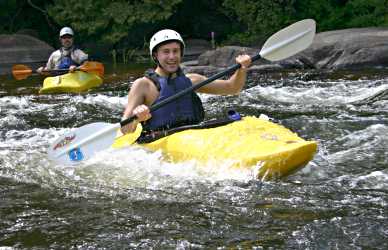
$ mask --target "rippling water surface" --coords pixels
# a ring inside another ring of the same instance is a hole
[[[108,72],[105,85],[81,95],[37,95],[42,78],[16,82],[9,77],[0,77],[0,247],[44,249],[93,249],[97,248],[116,249],[146,248],[183,249],[388,249],[388,76],[384,70],[364,72],[326,72],[308,71],[265,73],[250,73],[248,84],[240,96],[217,96],[201,95],[209,118],[221,117],[231,107],[244,115],[266,114],[306,139],[319,141],[319,150],[314,159],[303,169],[285,180],[265,182],[253,179],[251,173],[233,171],[224,166],[214,165],[200,168],[195,162],[175,164],[164,161],[160,152],[151,153],[137,147],[115,150],[109,149],[76,167],[60,166],[47,159],[47,148],[58,137],[76,127],[99,121],[115,123],[119,121],[126,101],[127,83],[140,75],[142,70],[130,68],[129,73],[118,75]]]

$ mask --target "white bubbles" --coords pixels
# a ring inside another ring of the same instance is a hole
[[[259,85],[246,90],[245,93],[248,98],[253,99],[258,99],[259,96],[267,100],[281,103],[296,104],[325,105],[323,106],[342,105],[351,104],[373,99],[377,96],[381,96],[388,93],[388,84],[382,84],[378,81],[365,84],[365,82],[345,81],[339,82],[327,82],[318,84],[311,82],[308,84],[292,86],[284,86],[280,87],[272,86],[267,86],[263,87]]]
[[[96,156],[77,166],[71,174],[94,182],[97,180],[107,186],[112,186],[122,188],[131,188],[138,187],[150,189],[162,189],[174,187],[180,188],[194,182],[207,182],[213,183],[219,181],[232,179],[242,181],[249,181],[252,177],[251,172],[238,170],[231,168],[227,162],[222,163],[210,162],[204,165],[193,160],[179,163],[175,163],[167,161],[160,151],[152,152],[146,150],[138,146],[134,146],[117,150],[111,149],[103,151]]]
[[[354,178],[350,185],[353,188],[361,189],[388,190],[388,171],[384,170],[385,171],[373,171],[368,174],[360,176]]]
[[[95,94],[97,95],[78,96],[73,99],[73,102],[77,103],[94,105],[103,106],[113,109],[123,109],[123,108],[127,103],[127,96],[123,97],[115,96],[109,96],[101,94]]]

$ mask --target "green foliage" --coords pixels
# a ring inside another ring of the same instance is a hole
[[[3,33],[8,33],[13,30],[14,21],[15,17],[14,15],[10,15],[10,13],[17,13],[18,6],[17,5],[17,1],[15,0],[11,0],[7,1],[1,1],[0,4],[0,21],[2,25],[0,27],[0,32]]]
[[[172,16],[165,22],[160,25],[159,28],[170,27],[177,30],[185,37],[206,39],[211,41],[211,32],[214,32],[217,40],[223,40],[231,33],[237,32],[242,29],[240,22],[236,22],[236,16],[232,13],[227,13],[222,6],[223,0],[203,0],[189,1],[187,0],[180,3]]]
[[[330,0],[296,0],[294,7],[296,16],[298,19],[311,18],[315,19],[317,22],[317,27],[318,31],[330,30],[330,27],[334,26],[343,28],[344,24],[344,16],[343,12],[344,8],[344,4],[340,3],[340,1]]]
[[[72,27],[83,36],[88,37],[93,40],[99,40],[106,43],[113,44],[117,44],[123,39],[131,35],[131,30],[136,30],[136,26],[147,23],[151,25],[156,22],[165,20],[173,14],[173,8],[183,0],[157,1],[148,0],[136,1],[126,1],[122,0],[118,1],[102,0],[54,0],[52,5],[48,9],[51,17],[60,25],[67,25]]]
[[[362,0],[353,0],[348,2],[346,6],[345,12],[345,16],[347,17],[346,23],[346,27],[357,27],[378,26],[388,26],[388,0],[370,0],[366,1]]]
[[[54,45],[58,40],[58,31],[63,26],[71,26],[76,32],[76,40],[78,44],[87,44],[85,47],[90,49],[92,53],[100,49],[89,45],[98,45],[103,49],[107,49],[107,53],[114,49],[126,60],[135,56],[134,49],[141,50],[147,50],[149,37],[159,29],[166,28],[175,29],[182,34],[184,38],[200,38],[210,40],[210,33],[214,31],[217,44],[234,44],[259,46],[268,36],[293,22],[307,18],[314,18],[317,22],[317,28],[319,32],[329,30],[357,27],[378,26],[388,26],[388,0],[240,0],[118,0],[0,0],[0,33],[13,33],[22,30],[35,30],[40,38]],[[120,51],[124,48],[128,49],[125,53]]]
[[[298,19],[309,18],[314,18],[318,24],[318,30],[321,31],[357,27],[380,26],[388,26],[388,0],[341,0],[297,0],[294,5],[296,16]]]
[[[228,13],[237,17],[237,20],[241,22],[245,27],[240,33],[232,34],[233,35],[229,38],[233,40],[236,39],[242,41],[242,43],[251,43],[256,40],[262,40],[269,35],[293,21],[293,10],[292,5],[295,1],[293,0],[224,0],[223,5]]]
[[[45,5],[51,3],[51,1],[39,0],[1,0],[0,3],[0,33],[6,33],[11,34],[23,30],[24,33],[35,35],[53,45],[52,35],[55,29],[55,27],[52,23],[50,18],[45,10]]]

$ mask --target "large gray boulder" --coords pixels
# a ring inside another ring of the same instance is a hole
[[[221,47],[214,50],[209,50],[200,55],[197,60],[188,62],[186,62],[183,64],[185,72],[190,73],[196,73],[208,75],[213,74],[220,70],[233,65],[237,62],[235,60],[238,55],[243,54],[247,54],[253,56],[260,52],[261,50],[247,47],[233,46],[224,46],[226,47]],[[273,63],[265,59],[261,58],[253,63],[253,66],[249,67],[249,71],[272,71],[282,69],[283,67],[276,63]],[[296,59],[291,63],[297,63]]]
[[[388,66],[388,28],[357,28],[353,29],[348,29],[324,32],[320,33],[315,36],[313,44],[307,50],[300,54],[298,58],[306,64],[311,64],[308,66],[318,69],[353,69],[377,67],[381,67]]]
[[[201,54],[208,50],[210,50],[212,49],[211,44],[210,42],[202,39],[186,39],[185,42],[185,54],[184,61],[186,61],[191,60],[196,58]]]
[[[11,71],[12,65],[17,64],[22,64],[35,65],[39,63],[44,64],[54,49],[46,43],[34,37],[28,35],[20,34],[9,35],[1,34],[0,37],[0,74],[9,74]]]
[[[323,32],[316,35],[312,44],[309,48],[287,59],[277,62],[272,62],[262,59],[254,63],[250,70],[260,71],[263,70],[278,70],[282,68],[303,68],[326,69],[354,69],[380,67],[388,67],[388,28],[358,28],[356,29],[349,29]],[[235,63],[235,58],[238,54],[245,53],[253,55],[259,52],[259,50],[250,48],[235,46],[226,46],[214,50],[210,50],[198,56],[197,66],[192,64],[186,69],[190,72],[196,72],[196,67],[198,67],[198,72],[204,71],[203,66],[210,66],[220,68],[225,68]]]
[[[235,59],[238,55],[246,53],[247,54],[252,55],[257,51],[251,48],[246,47],[234,46],[224,46],[226,47],[222,47],[215,50],[211,50],[207,51],[199,56],[198,59],[198,64],[201,65],[209,65],[217,67],[227,67],[234,64],[235,62],[236,64]]]

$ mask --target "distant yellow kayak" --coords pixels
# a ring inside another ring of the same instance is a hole
[[[103,81],[102,78],[95,74],[81,71],[77,71],[73,73],[69,73],[52,77],[48,77],[44,79],[43,87],[39,91],[40,94],[57,93],[78,93],[86,91],[94,87],[101,85]]]
[[[247,168],[253,171],[257,178],[264,180],[283,178],[295,172],[307,164],[314,156],[317,150],[317,143],[314,141],[306,141],[288,129],[278,124],[262,119],[254,117],[245,117],[241,120],[214,128],[200,129],[191,129],[175,133],[157,140],[153,142],[139,145],[152,151],[161,150],[165,158],[174,162],[181,162],[190,160],[194,160],[205,164],[209,162],[216,164],[226,163],[235,168]],[[135,135],[129,134],[116,139],[113,148],[121,148],[129,145],[128,141],[134,141],[128,137]]]

